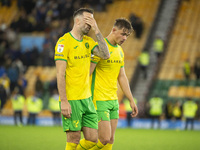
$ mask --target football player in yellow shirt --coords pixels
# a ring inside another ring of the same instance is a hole
[[[98,126],[97,113],[91,98],[91,93],[89,80],[90,66],[91,54],[97,55],[103,59],[108,59],[110,56],[107,45],[99,29],[93,16],[93,10],[85,8],[82,8],[76,11],[75,11],[73,16],[74,20],[74,24],[73,29],[69,32],[60,37],[56,45],[55,50],[55,58],[57,73],[57,83],[59,94],[60,105],[61,111],[62,116],[63,128],[66,133],[67,137],[66,150],[73,150],[78,149],[77,144],[79,143],[81,136],[81,131],[82,129],[85,139],[82,143],[82,146],[88,149],[94,146],[98,141],[98,137],[97,132]],[[91,38],[85,35],[92,29],[96,36],[98,44]]]
[[[98,57],[94,56],[91,62],[92,83],[91,87],[92,91],[93,101],[96,106],[97,110],[98,118],[98,136],[99,140],[96,146],[95,146],[89,150],[97,150],[101,149],[106,150],[111,150],[114,142],[114,137],[118,122],[119,115],[118,110],[119,112],[119,106],[117,94],[117,80],[125,95],[129,100],[132,111],[131,116],[134,117],[138,114],[138,110],[131,92],[128,80],[125,72],[124,65],[124,55],[122,47],[120,45],[124,43],[132,31],[131,23],[125,19],[121,18],[116,20],[111,32],[105,39],[109,49],[110,55],[110,59],[104,60]]]

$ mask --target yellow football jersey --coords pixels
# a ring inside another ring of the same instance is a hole
[[[65,36],[60,37],[55,47],[55,55],[54,57],[55,61],[58,60],[62,60],[67,62],[66,73],[66,91],[67,99],[70,100],[77,100],[89,98],[91,95],[90,85],[89,80],[89,73],[90,67],[91,53],[93,50],[97,45],[97,43],[91,38],[87,36],[83,36],[83,39],[80,41],[74,38],[70,32],[67,33],[63,35]]]
[[[124,67],[124,54],[122,49],[121,46],[117,45],[115,46],[109,43],[110,42],[106,39],[105,39],[107,43],[110,54],[110,58],[106,60],[104,60],[96,56],[93,56],[91,62],[97,64],[95,69],[92,75],[91,88],[94,103],[96,101],[117,100],[118,99],[117,94],[117,81],[121,66],[122,67]]]

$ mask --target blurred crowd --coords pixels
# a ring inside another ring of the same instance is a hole
[[[9,26],[4,23],[0,24],[0,92],[1,108],[3,107],[7,99],[9,99],[15,87],[18,87],[20,94],[24,95],[24,91],[27,86],[27,81],[24,76],[26,71],[29,66],[53,66],[54,64],[53,55],[54,57],[54,48],[57,41],[60,36],[67,32],[71,30],[73,24],[72,17],[74,11],[81,7],[89,7],[95,9],[95,11],[105,11],[107,3],[112,3],[112,0],[56,0],[58,1],[52,0],[49,1],[45,0],[17,0],[17,5],[19,12],[19,16],[14,18],[14,19]],[[34,34],[40,34],[42,33],[45,37],[44,41],[42,45],[42,51],[40,52],[36,46],[34,46],[23,51],[20,45],[20,35],[25,33]],[[1,6],[5,6],[9,7],[13,4],[11,0],[1,0]],[[45,90],[45,85],[41,87]]]

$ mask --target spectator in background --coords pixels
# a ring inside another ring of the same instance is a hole
[[[15,63],[12,63],[9,67],[6,72],[7,72],[8,77],[10,80],[10,90],[11,92],[15,89],[13,88],[17,86],[17,81],[19,76],[19,72],[17,67]]]
[[[21,57],[23,64],[27,67],[29,67],[31,64],[31,60],[32,62],[31,57],[31,51],[28,47],[26,50],[25,48],[25,52],[23,52]]]
[[[150,57],[149,59],[149,54],[146,50],[144,51],[140,54],[139,59],[140,67],[143,73],[143,78],[146,79],[147,79],[147,68],[149,65]]]
[[[173,120],[172,118],[173,122],[173,126],[176,128],[178,128],[180,119],[181,119],[182,115],[182,106],[180,101],[179,100],[177,101],[176,102],[173,107]]]
[[[186,61],[184,63],[183,69],[185,77],[185,79],[189,80],[190,79],[191,69],[190,63],[189,59],[186,59]]]
[[[185,130],[189,129],[188,128],[189,123],[191,123],[191,128],[193,131],[194,125],[194,121],[198,107],[196,103],[194,101],[193,102],[191,98],[188,98],[186,102],[184,102],[183,107],[183,115],[186,120],[185,126]]]
[[[20,74],[17,82],[17,86],[19,89],[19,93],[23,95],[24,95],[25,88],[27,87],[27,81],[24,76],[24,74]]]
[[[180,120],[182,116],[182,108],[181,103],[182,102],[178,101],[174,104],[173,109],[173,119],[178,120]]]
[[[25,100],[24,96],[19,93],[19,89],[16,87],[15,87],[12,93],[11,98],[12,103],[12,107],[14,111],[14,119],[15,125],[16,125],[20,126],[23,125],[22,116],[22,112],[24,107],[25,101]],[[19,120],[20,122],[18,123],[17,119],[19,116]]]
[[[131,24],[135,32],[135,37],[138,39],[140,39],[142,35],[143,31],[143,23],[141,19],[142,18],[140,18],[134,14],[132,12],[129,17],[129,18],[131,22]]]
[[[25,68],[22,62],[18,57],[17,59],[13,61],[13,64],[15,64],[18,71],[19,75],[22,74],[24,74],[25,70]]]
[[[4,57],[6,49],[6,41],[2,41],[1,43],[0,41],[0,65],[4,63]]]
[[[162,55],[164,48],[164,42],[161,37],[157,36],[159,37],[156,37],[153,43],[153,49],[156,54],[157,58],[158,60],[161,55]]]
[[[158,120],[158,128],[160,128],[161,122],[161,116],[163,113],[163,99],[157,96],[153,97],[149,100],[149,106],[150,108],[149,113],[152,119],[152,121],[151,128],[155,128],[154,123],[155,125],[155,120]]]
[[[51,34],[46,34],[46,35],[43,45],[43,49],[41,55],[42,53],[42,59],[43,57],[42,61],[42,65],[45,66],[52,66],[54,63],[53,59],[52,59],[54,55],[54,51],[50,51],[52,48],[53,50],[52,39],[50,35]]]
[[[130,103],[128,99],[126,97],[123,101],[123,102],[125,106],[126,113],[127,115],[126,114],[127,119],[126,117],[127,121],[127,126],[130,127],[131,127],[131,123],[132,117],[131,118],[132,108],[130,107]],[[134,101],[137,106],[137,101],[135,97],[134,100]]]
[[[173,105],[171,101],[168,101],[165,108],[165,115],[166,119],[171,119],[173,115]]]
[[[196,103],[198,108],[196,114],[196,119],[200,120],[200,102],[198,100]]]
[[[30,65],[37,66],[38,64],[39,56],[40,56],[38,48],[35,46],[34,45],[30,52],[30,57],[31,61]],[[29,59],[28,61],[30,61]]]
[[[4,75],[5,71],[5,70],[4,66],[0,66],[0,78]]]
[[[39,113],[42,109],[43,106],[42,99],[41,100],[38,96],[34,95],[33,96],[29,96],[27,99],[27,107],[29,115],[28,118],[27,124],[30,125],[36,125],[36,118]]]
[[[1,82],[0,85],[0,113],[6,101],[7,97],[6,91],[3,85],[2,84]]]
[[[6,97],[9,96],[10,92],[10,80],[5,72],[2,77],[0,79],[0,84],[2,85],[6,92]]]
[[[49,101],[49,108],[53,115],[53,121],[54,125],[60,125],[61,121],[61,117],[59,105],[59,97],[57,89],[54,89],[53,94],[50,98]]]
[[[50,81],[49,86],[50,93],[53,94],[53,91],[56,90],[57,90],[57,78],[56,77]]]
[[[196,76],[196,79],[199,80],[200,80],[200,56],[198,56],[195,61],[194,68],[194,72]]]
[[[44,86],[42,81],[41,80],[39,75],[38,74],[35,85],[35,89],[36,95],[37,95],[41,98],[43,93],[44,87],[43,89]]]

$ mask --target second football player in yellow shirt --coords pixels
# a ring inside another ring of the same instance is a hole
[[[110,34],[105,39],[107,43],[110,55],[110,59],[104,60],[98,57],[94,56],[91,62],[91,66],[90,73],[92,73],[92,83],[91,85],[93,101],[96,106],[98,115],[98,135],[99,141],[96,146],[95,146],[89,150],[96,150],[100,149],[105,150],[111,150],[114,142],[114,137],[117,126],[119,116],[118,112],[119,110],[119,106],[117,94],[117,80],[125,95],[129,100],[132,111],[131,116],[134,117],[138,114],[138,110],[136,105],[134,101],[132,93],[131,94],[129,83],[125,73],[124,66],[124,54],[122,49],[120,45],[125,41],[131,33],[132,29],[131,25],[129,21],[125,19],[117,19]]]

